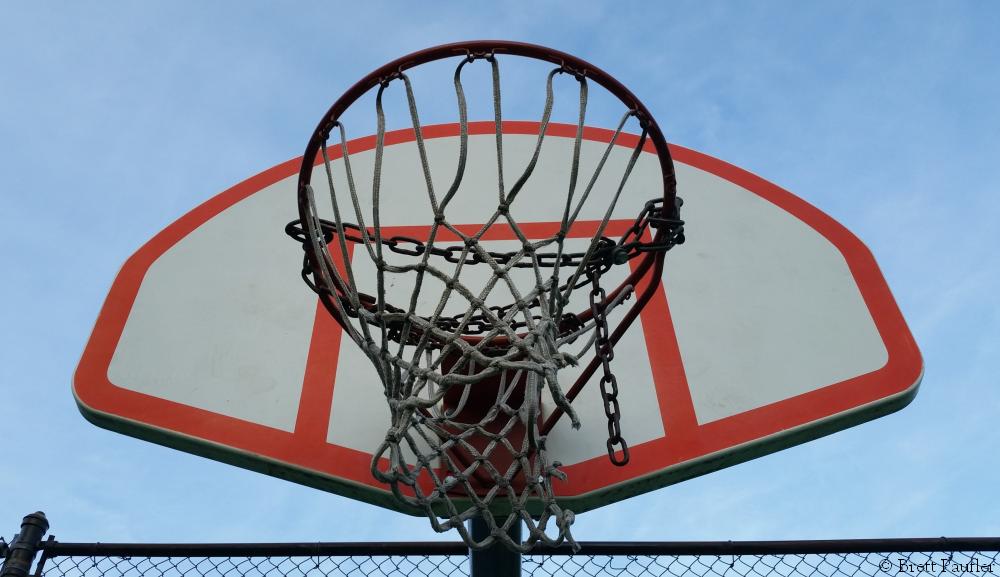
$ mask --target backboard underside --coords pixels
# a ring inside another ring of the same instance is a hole
[[[898,410],[913,398],[923,370],[919,352],[870,252],[851,232],[805,201],[741,169],[688,149],[673,146],[680,195],[683,199],[688,242],[667,254],[661,288],[615,349],[623,432],[633,452],[629,466],[613,467],[606,454],[606,421],[595,381],[573,402],[584,425],[573,431],[564,419],[551,432],[547,446],[569,477],[553,486],[564,507],[581,512],[791,446]],[[101,312],[74,379],[74,391],[83,414],[96,425],[397,510],[406,510],[370,474],[371,453],[385,435],[389,414],[376,372],[300,280],[302,248],[284,235],[283,226],[295,217],[295,176],[300,160],[293,159],[240,183],[193,210],[152,239],[124,265]],[[405,195],[414,195],[413,131],[390,133],[385,163],[393,167],[385,187],[401,196],[385,203],[385,226],[412,233],[428,223],[426,211]],[[550,189],[565,189],[566,159],[576,127],[552,124],[536,181],[522,192],[525,214],[539,231],[553,225]],[[613,215],[612,227],[627,227],[659,186],[656,155],[647,150]],[[424,136],[444,182],[451,177],[457,125],[425,127]],[[522,166],[537,136],[537,123],[504,123],[505,166]],[[492,123],[472,123],[469,157],[487,159],[466,169],[469,188],[491,169],[488,152],[495,142]],[[358,179],[370,178],[374,138],[351,142],[353,170]],[[583,163],[593,163],[611,137],[609,131],[587,129]],[[471,196],[449,219],[472,226],[481,223],[476,202]],[[623,138],[612,162],[623,163],[636,139]],[[584,242],[595,215],[585,215],[576,235]],[[608,273],[611,287],[627,275],[627,265]],[[504,250],[506,240],[499,236],[483,243],[490,250]],[[353,256],[356,271],[368,270],[362,256]],[[572,383],[575,368],[559,375]]]

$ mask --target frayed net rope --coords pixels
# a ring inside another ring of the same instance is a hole
[[[381,380],[392,421],[370,467],[374,478],[387,485],[399,500],[424,512],[437,532],[457,529],[471,548],[487,548],[497,541],[526,553],[539,541],[553,546],[568,540],[576,548],[570,530],[575,515],[560,507],[551,482],[565,478],[558,461],[551,461],[539,424],[543,392],[579,428],[579,420],[556,378],[561,369],[575,364],[594,344],[593,322],[561,334],[559,326],[571,293],[584,275],[646,139],[643,131],[584,257],[572,267],[562,267],[566,236],[589,197],[632,111],[624,114],[587,184],[577,191],[587,94],[587,78],[574,74],[579,84],[579,113],[566,201],[558,232],[548,238],[529,240],[509,210],[535,170],[553,108],[553,77],[568,70],[559,67],[547,74],[545,106],[533,154],[519,177],[508,187],[504,176],[499,65],[489,54],[492,76],[497,162],[497,209],[475,234],[467,234],[447,221],[447,208],[459,190],[468,159],[468,125],[466,101],[461,79],[463,67],[479,57],[464,58],[453,75],[460,119],[459,159],[455,178],[442,196],[435,190],[410,78],[400,72],[382,82],[376,97],[377,128],[370,226],[366,221],[352,172],[344,125],[336,122],[350,203],[344,207],[337,195],[327,146],[322,151],[334,216],[334,240],[328,245],[311,188],[308,196],[311,219],[304,222],[314,253],[322,257],[315,270],[318,286],[338,288],[331,302],[348,335],[372,362]],[[380,201],[386,128],[382,99],[386,87],[395,79],[403,82],[427,194],[434,216],[424,247],[432,247],[443,230],[461,240],[461,250],[451,271],[432,261],[432,250],[424,250],[408,265],[390,264],[383,253],[386,243],[380,227]],[[360,243],[377,269],[375,298],[360,293],[350,257],[348,228],[360,232]],[[499,260],[480,244],[488,229],[498,225],[510,227],[521,247]],[[386,274],[413,274],[414,287],[407,306],[401,309],[386,302]],[[460,282],[461,270],[471,262],[486,264],[492,276],[477,293]],[[445,286],[431,311],[418,311],[416,305],[428,275]],[[492,532],[485,540],[475,541],[464,524],[474,517],[483,517]],[[505,287],[514,298],[508,307],[490,307],[486,300],[497,285]],[[469,306],[456,322],[443,322],[446,305],[457,297]],[[534,271],[531,287],[518,286],[509,274],[518,265]],[[522,521],[529,530],[525,542],[513,542],[507,531]],[[490,328],[475,339],[466,338],[473,320]],[[472,399],[490,395],[486,410],[469,411]],[[631,293],[629,286],[604,308],[608,311]],[[557,254],[552,262],[540,263],[539,250]],[[342,268],[333,263],[333,252],[339,252]],[[582,339],[575,353],[565,350]]]

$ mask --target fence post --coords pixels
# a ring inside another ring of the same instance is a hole
[[[521,577],[521,556],[519,552],[510,550],[501,543],[497,542],[490,547],[482,550],[470,550],[470,571],[472,577]],[[470,521],[470,528],[473,539],[479,541],[486,538],[491,534],[489,525],[480,517],[473,517]],[[508,533],[515,542],[521,542],[521,523],[519,522],[512,526]]]
[[[0,571],[0,577],[28,577],[36,554],[43,537],[49,528],[49,524],[43,512],[39,511],[28,515],[23,518],[20,532],[10,545],[6,558]]]

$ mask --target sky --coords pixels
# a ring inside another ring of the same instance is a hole
[[[802,539],[1000,535],[999,469],[1000,265],[995,253],[1000,239],[1000,75],[1000,5],[974,2],[614,2],[541,1],[495,4],[459,2],[272,3],[258,2],[48,2],[9,4],[0,26],[0,264],[0,424],[4,461],[0,484],[0,535],[14,534],[24,514],[43,509],[61,541],[331,541],[456,539],[433,533],[425,521],[95,428],[79,415],[69,383],[104,297],[121,264],[151,236],[204,200],[255,173],[300,154],[319,116],[353,82],[384,62],[417,49],[462,39],[501,38],[544,44],[579,56],[614,74],[652,109],[670,141],[731,162],[798,194],[851,229],[873,251],[924,356],[925,376],[914,403],[898,413],[800,446],[580,515],[573,530],[579,540]]]

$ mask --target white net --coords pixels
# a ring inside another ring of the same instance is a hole
[[[426,514],[437,532],[457,529],[470,546],[481,549],[497,541],[526,552],[539,542],[555,545],[571,539],[572,512],[560,507],[552,483],[564,475],[547,450],[542,405],[549,402],[578,428],[580,422],[561,385],[558,374],[593,350],[608,349],[605,315],[633,293],[628,283],[592,304],[588,313],[578,316],[567,311],[573,292],[585,286],[599,287],[599,278],[609,267],[632,257],[604,233],[646,140],[645,130],[610,187],[600,176],[625,124],[635,111],[626,111],[597,163],[582,175],[580,154],[588,92],[587,78],[560,66],[548,73],[546,99],[534,148],[523,167],[510,178],[505,172],[499,66],[492,54],[464,58],[453,74],[459,114],[459,143],[454,177],[445,190],[436,189],[410,78],[400,70],[381,82],[375,100],[377,127],[370,190],[359,191],[342,122],[331,123],[339,132],[337,169],[325,144],[321,147],[330,214],[320,215],[315,190],[308,186],[308,213],[296,235],[311,248],[304,276],[351,338],[372,362],[383,386],[392,419],[370,469],[401,501]],[[579,84],[578,127],[557,225],[541,233],[515,217],[511,206],[532,202],[519,196],[536,169],[553,106],[553,78],[571,72]],[[432,217],[421,238],[391,234],[382,221],[386,134],[383,94],[393,81],[404,85],[424,193],[414,195],[411,202],[428,204]],[[463,191],[463,177],[469,162],[469,125],[462,79],[463,67],[480,58],[491,65],[495,132],[495,191]],[[461,194],[477,194],[475,202],[491,207],[477,226],[454,224],[448,217]],[[572,249],[569,234],[587,203],[602,205],[593,233]],[[466,521],[480,516],[490,528],[490,537],[476,541],[466,528]],[[525,542],[513,542],[508,534],[513,525],[523,522],[528,530]],[[498,235],[506,239],[505,251],[495,250]]]

